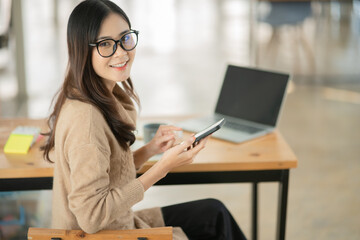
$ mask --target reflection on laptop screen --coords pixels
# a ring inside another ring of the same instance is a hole
[[[275,126],[285,92],[286,86],[290,75],[265,71],[261,70],[245,68],[229,65],[225,77],[216,108],[215,112],[221,114],[267,125]]]

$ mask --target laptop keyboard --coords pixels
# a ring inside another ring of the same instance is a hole
[[[263,130],[255,127],[253,127],[249,126],[240,124],[238,123],[227,121],[226,121],[224,125],[224,126],[229,128],[234,129],[245,132],[250,133],[254,133],[259,131],[261,130]]]

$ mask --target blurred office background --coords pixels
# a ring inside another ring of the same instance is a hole
[[[292,73],[292,79],[280,120],[279,129],[294,151],[299,161],[298,168],[290,170],[290,179],[286,239],[360,239],[360,233],[360,10],[360,1],[328,1],[274,2],[246,0],[123,0],[116,2],[128,13],[134,29],[140,30],[140,38],[135,62],[132,71],[132,77],[142,104],[141,116],[170,115],[202,115],[213,111],[228,63],[244,66],[256,66],[264,69]],[[49,115],[51,100],[62,83],[67,62],[66,27],[69,14],[79,1],[61,0],[0,0],[0,117],[20,117],[43,118]],[[215,185],[169,186],[154,187],[147,192],[144,201],[137,205],[135,209],[169,204],[210,197],[218,198],[226,204],[246,234],[250,239],[250,184],[217,184]],[[0,195],[0,227],[2,238],[23,239],[27,226],[48,227],[51,213],[51,191],[31,191]],[[276,183],[262,183],[260,187],[259,239],[275,239],[278,188]],[[11,217],[19,218],[18,224],[6,224]]]

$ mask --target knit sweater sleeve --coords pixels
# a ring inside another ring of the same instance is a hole
[[[69,207],[75,216],[81,229],[88,233],[94,233],[106,227],[123,213],[128,211],[136,203],[142,200],[144,191],[143,187],[140,181],[136,179],[121,187],[109,188],[109,156],[93,144],[86,144],[72,150],[69,156],[70,176],[71,190],[68,196],[69,203]]]

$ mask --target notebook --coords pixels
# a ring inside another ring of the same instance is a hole
[[[228,65],[214,113],[208,116],[192,119],[179,123],[178,126],[184,129],[193,132],[197,132],[225,117],[226,121],[220,132],[219,130],[211,136],[237,143],[243,142],[272,132],[276,127],[284,100],[286,93],[287,84],[289,80],[289,74],[267,71],[255,68],[241,67],[240,66]]]

